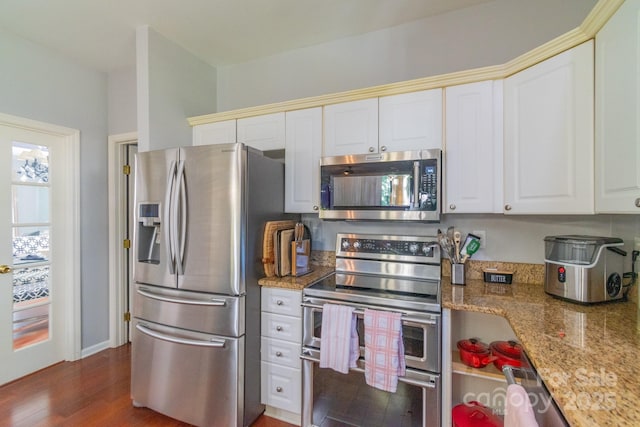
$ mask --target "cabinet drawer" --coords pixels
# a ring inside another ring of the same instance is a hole
[[[290,367],[300,369],[301,365],[300,355],[301,351],[301,347],[300,343],[297,343],[270,338],[263,337],[261,340],[261,360]]]
[[[261,319],[261,335],[264,337],[269,337],[293,342],[297,344],[301,344],[302,332],[302,323],[300,318],[263,312]]]
[[[302,389],[301,382],[301,370],[282,366],[262,361],[261,366],[262,371],[261,392],[262,403],[268,405],[282,409],[297,414],[301,414],[301,393]]]
[[[273,313],[282,314],[291,316],[302,317],[301,297],[301,291],[289,290],[274,288],[263,288],[261,297],[262,311],[267,311]]]

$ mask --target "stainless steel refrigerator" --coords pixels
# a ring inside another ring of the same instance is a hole
[[[264,222],[284,218],[284,165],[240,143],[190,147],[138,153],[135,166],[135,203],[133,247],[134,252],[133,275],[134,279],[131,394],[134,406],[147,407],[182,421],[199,426],[248,426],[265,410],[260,401],[260,289],[256,281],[262,275],[261,242]]]

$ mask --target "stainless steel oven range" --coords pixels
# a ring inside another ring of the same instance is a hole
[[[303,294],[303,344],[301,357],[303,361],[303,389],[302,426],[386,426],[395,425],[428,427],[441,425],[441,324],[440,249],[435,237],[344,234],[338,234],[336,245],[336,270],[334,274],[304,289]],[[367,385],[364,378],[364,333],[363,316],[365,308],[402,313],[402,334],[405,351],[406,375],[399,377],[398,390],[393,394]],[[319,368],[323,304],[340,304],[354,307],[357,318],[357,328],[360,339],[360,357],[355,368],[345,375],[326,368]]]

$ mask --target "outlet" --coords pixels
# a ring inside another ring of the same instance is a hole
[[[479,237],[480,237],[480,248],[482,249],[486,247],[486,231],[482,230],[475,230],[471,232],[473,234]]]
[[[640,237],[635,237],[634,240],[634,250],[639,251],[640,251]]]

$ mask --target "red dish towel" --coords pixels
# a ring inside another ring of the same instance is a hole
[[[397,388],[398,377],[405,375],[404,345],[402,339],[401,313],[397,313],[365,309],[364,314],[365,338],[365,377],[367,385],[386,391],[395,392]]]
[[[340,305],[324,304],[322,314],[322,321],[320,355],[320,368],[330,368],[338,372],[346,374],[350,368],[354,368],[359,357],[359,341],[356,326],[356,316],[354,312],[354,308]]]

